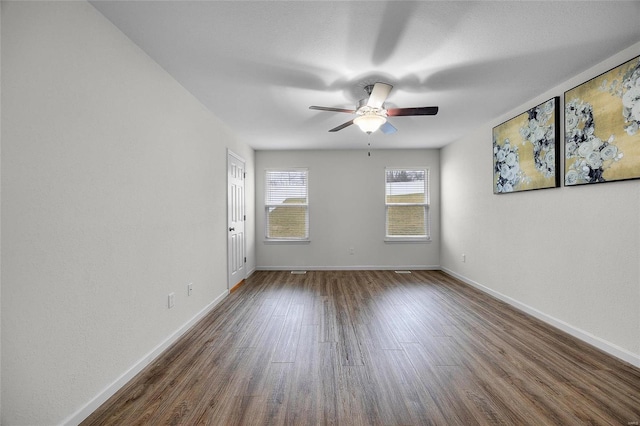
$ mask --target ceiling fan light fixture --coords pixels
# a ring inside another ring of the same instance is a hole
[[[364,114],[354,119],[353,122],[355,124],[364,132],[368,134],[372,133],[379,129],[387,121],[385,117],[381,115],[373,114]]]

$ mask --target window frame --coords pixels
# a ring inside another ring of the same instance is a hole
[[[385,207],[384,216],[384,242],[418,242],[431,242],[431,234],[430,195],[430,169],[424,165],[418,167],[385,167],[384,174],[384,203]],[[425,203],[391,203],[387,202],[388,193],[387,192],[387,175],[389,171],[399,172],[404,171],[420,171],[425,173],[425,183],[424,187]],[[420,206],[424,207],[424,226],[425,235],[388,235],[389,223],[389,208],[394,206],[402,207],[403,206]]]
[[[264,239],[265,243],[310,243],[310,226],[309,203],[309,168],[299,167],[288,167],[286,168],[271,168],[265,169],[264,192]],[[268,197],[270,185],[269,184],[269,174],[274,172],[304,172],[306,184],[306,201],[303,203],[288,204],[278,203],[269,203]],[[269,209],[278,207],[280,208],[297,207],[305,207],[306,234],[305,237],[269,237]]]

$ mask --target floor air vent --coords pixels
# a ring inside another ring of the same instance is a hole
[[[294,270],[296,271],[291,271],[291,274],[296,274],[303,275],[307,273],[307,271],[301,270]]]
[[[405,270],[395,270],[397,271],[393,271],[397,274],[411,274],[411,271]]]

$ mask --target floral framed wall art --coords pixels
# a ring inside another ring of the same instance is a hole
[[[493,128],[493,166],[494,173],[493,188],[494,194],[498,194],[556,187],[560,186],[559,161],[559,145],[556,141],[556,137],[559,133],[559,97],[555,97]]]
[[[565,119],[565,185],[570,186],[640,178],[640,56],[639,56],[580,85],[566,92],[564,97]]]

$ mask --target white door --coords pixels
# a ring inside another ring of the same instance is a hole
[[[231,289],[245,278],[245,222],[246,218],[245,213],[245,161],[230,151],[228,153],[228,261],[228,288]]]

